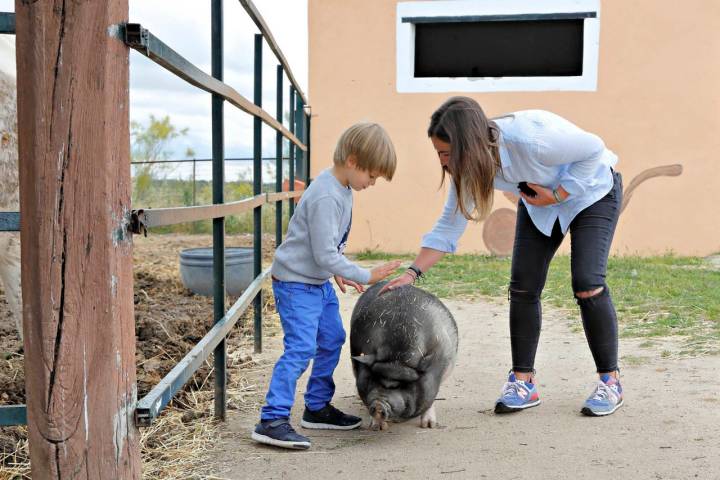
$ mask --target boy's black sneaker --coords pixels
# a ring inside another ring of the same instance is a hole
[[[252,439],[260,443],[291,449],[306,449],[310,448],[311,444],[310,440],[306,437],[297,433],[290,424],[288,419],[280,418],[280,419],[261,421],[261,423],[257,424],[251,436]]]
[[[360,426],[362,422],[361,418],[343,413],[329,403],[325,407],[316,411],[312,411],[305,407],[301,423],[302,428],[315,429],[349,430],[354,429]]]

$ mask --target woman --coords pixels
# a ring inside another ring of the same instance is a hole
[[[541,296],[550,262],[569,229],[571,237],[571,259],[572,287],[580,309],[587,340],[600,376],[592,393],[584,403],[581,412],[590,416],[609,415],[622,405],[623,397],[618,375],[618,342],[616,313],[605,281],[608,255],[619,214],[622,197],[621,175],[613,170],[618,159],[596,135],[584,131],[563,118],[549,112],[537,110],[521,111],[492,120],[487,119],[478,102],[466,97],[452,97],[432,115],[428,135],[438,154],[443,174],[451,177],[448,198],[443,212],[432,231],[423,237],[420,252],[409,269],[386,285],[388,290],[413,283],[446,254],[454,252],[468,220],[483,220],[492,209],[494,188],[521,195],[518,210],[509,291],[512,368],[495,407],[496,413],[516,412],[540,404],[535,378],[534,362],[541,326]]]

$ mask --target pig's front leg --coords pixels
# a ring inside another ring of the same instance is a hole
[[[371,419],[370,430],[375,431],[383,431],[388,429],[389,428],[388,423],[386,420],[381,417],[376,415]]]
[[[420,428],[436,428],[438,425],[435,411],[434,406],[434,402],[427,411],[423,413],[420,418]]]
[[[374,401],[370,408],[370,412],[372,416],[370,427],[371,430],[376,431],[380,430],[380,431],[388,429],[388,425],[387,420],[388,416],[387,407],[379,401]]]

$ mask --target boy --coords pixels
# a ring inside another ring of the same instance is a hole
[[[313,359],[313,366],[305,395],[305,409],[301,424],[304,428],[349,430],[359,427],[362,419],[341,412],[330,404],[335,388],[332,376],[346,337],[339,311],[338,301],[329,279],[333,277],[343,293],[347,284],[362,293],[364,284],[373,284],[390,275],[399,265],[400,261],[390,262],[370,270],[359,267],[343,256],[352,221],[352,190],[360,191],[373,185],[379,175],[391,181],[396,167],[396,155],[391,141],[383,128],[375,123],[359,123],[350,127],[341,135],[335,150],[333,167],[322,172],[307,189],[290,222],[285,240],[276,251],[271,271],[275,301],[284,333],[284,352],[275,365],[260,422],[252,433],[252,438],[259,442],[286,448],[305,449],[310,447],[309,439],[297,433],[289,423],[290,411],[294,401],[297,381]]]

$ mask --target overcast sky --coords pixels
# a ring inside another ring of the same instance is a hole
[[[199,158],[208,158],[211,153],[210,94],[189,85],[136,52],[130,51],[130,119],[146,123],[150,113],[158,117],[169,115],[173,124],[180,128],[188,128],[188,136],[171,146],[174,158],[183,157],[187,147],[191,147]],[[210,2],[206,0],[130,0],[130,21],[141,24],[157,37],[195,65],[210,74]],[[256,6],[270,28],[303,91],[307,94],[307,0],[253,0]],[[252,102],[253,97],[254,35],[259,32],[237,0],[224,0],[224,81]],[[226,102],[225,111],[225,145],[226,157],[246,156],[252,154],[252,118]],[[263,53],[263,108],[275,116],[276,71],[277,61],[266,43]],[[274,155],[275,135],[272,129],[266,126],[263,130],[263,155]],[[14,0],[0,0],[0,11],[14,11]],[[287,111],[287,79],[285,79],[284,98]]]

